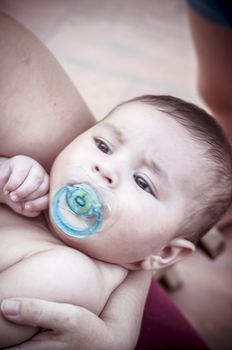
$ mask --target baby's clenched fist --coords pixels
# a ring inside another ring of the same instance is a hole
[[[38,216],[42,211],[48,208],[49,177],[45,170],[38,162],[31,158],[23,155],[20,155],[7,159],[0,164],[0,195],[1,201],[11,207],[16,212],[25,216],[32,217]]]

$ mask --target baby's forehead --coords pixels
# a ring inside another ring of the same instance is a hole
[[[170,120],[173,125],[180,124],[170,115],[159,109],[158,107],[151,105],[138,101],[131,101],[133,102],[128,102],[120,105],[113,109],[103,120],[111,120],[115,122],[119,121],[124,123],[125,125],[130,124],[134,125],[137,123],[141,123],[145,125],[149,125],[149,121],[155,124],[158,120],[162,118],[163,122]]]
[[[147,105],[143,103],[133,102],[120,106],[115,109],[103,120],[98,124],[105,128],[114,130],[114,135],[120,135],[120,139],[132,140],[135,144],[146,144],[150,149],[152,148],[171,154],[177,152],[181,156],[187,152],[189,157],[193,153],[198,153],[199,144],[193,140],[192,136],[185,127],[178,122],[175,118],[157,109],[153,106]]]
[[[160,134],[169,132],[173,133],[177,129],[179,134],[182,138],[185,134],[185,139],[189,141],[190,136],[185,127],[180,124],[174,117],[162,111],[155,106],[150,105],[140,102],[135,101],[131,102],[120,105],[111,111],[100,123],[101,124],[108,123],[112,124],[123,131],[124,130],[127,135],[134,134],[136,130],[138,134],[144,133],[143,136],[145,138],[153,132],[154,132],[154,136],[157,132]]]

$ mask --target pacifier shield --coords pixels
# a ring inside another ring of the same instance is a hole
[[[58,227],[65,233],[71,236],[80,238],[87,237],[97,232],[102,225],[104,218],[104,207],[100,196],[94,188],[86,184],[78,183],[80,184],[67,185],[58,190],[53,199],[52,204],[52,215]]]

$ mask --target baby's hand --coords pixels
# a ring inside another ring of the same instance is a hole
[[[1,202],[3,202],[13,209],[16,212],[28,217],[33,217],[37,216],[44,210],[48,208],[48,200],[49,176],[41,165],[33,159],[29,157],[19,155],[5,160],[0,166],[0,182]]]

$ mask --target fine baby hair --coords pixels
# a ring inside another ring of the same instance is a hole
[[[205,172],[205,180],[201,195],[197,197],[197,205],[193,206],[189,205],[185,221],[179,231],[179,235],[192,241],[196,242],[211,228],[215,225],[230,206],[232,199],[232,158],[231,147],[221,128],[214,118],[201,108],[191,103],[185,101],[179,98],[167,95],[145,95],[131,99],[120,104],[115,108],[131,103],[140,103],[151,106],[172,118],[178,123],[185,128],[191,137],[201,149],[201,155],[205,169],[199,169]],[[197,181],[194,177],[191,181]]]

